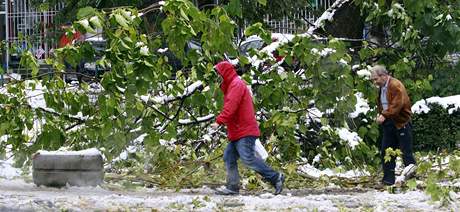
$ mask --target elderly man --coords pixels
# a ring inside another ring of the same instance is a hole
[[[371,79],[374,84],[380,88],[377,102],[379,115],[375,121],[383,127],[383,133],[381,147],[383,173],[384,171],[383,182],[384,185],[393,185],[395,182],[395,157],[392,157],[390,161],[386,162],[383,160],[387,148],[391,148],[395,149],[400,148],[402,153],[403,160],[405,167],[401,175],[403,180],[412,177],[415,173],[416,170],[415,159],[413,155],[412,144],[411,105],[409,97],[403,84],[397,79],[391,77],[385,67],[380,65],[372,67]]]

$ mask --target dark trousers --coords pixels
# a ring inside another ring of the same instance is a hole
[[[404,164],[406,166],[410,164],[415,164],[415,159],[413,155],[412,126],[410,122],[406,124],[403,128],[397,129],[393,120],[388,119],[382,124],[383,132],[381,147],[381,153],[382,165],[384,174],[383,178],[383,182],[387,184],[395,184],[395,168],[396,164],[395,161],[396,157],[392,157],[390,161],[384,162],[385,150],[390,147],[395,151],[398,147],[401,151]]]

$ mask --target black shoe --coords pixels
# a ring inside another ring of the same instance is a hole
[[[385,186],[391,186],[395,184],[393,183],[385,181],[382,181],[382,184]]]
[[[216,194],[219,195],[238,195],[239,193],[240,192],[236,190],[232,190],[225,187],[221,187],[216,189]]]
[[[277,195],[281,193],[283,189],[283,185],[285,180],[285,177],[283,173],[279,173],[278,179],[277,180],[275,184],[274,183],[275,190],[274,195]]]
[[[376,184],[373,186],[371,187],[375,189],[381,190],[385,189],[387,187],[395,185],[393,184],[395,183],[391,183],[384,181],[380,181],[380,182]]]

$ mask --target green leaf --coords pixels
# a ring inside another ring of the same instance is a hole
[[[245,56],[241,56],[239,57],[239,61],[242,65],[246,65],[251,63],[250,62],[249,59]]]
[[[130,50],[132,48],[130,47],[122,40],[120,40],[120,43],[123,48]]]
[[[460,159],[451,159],[449,162],[449,166],[450,170],[451,170],[458,176],[460,176]]]
[[[153,67],[155,66],[153,64],[146,60],[144,60],[143,63],[148,67],[154,68]]]
[[[358,131],[358,135],[362,138],[366,135],[368,131],[367,127],[363,126],[361,126]]]
[[[77,22],[88,32],[91,33],[93,33],[93,34],[97,32],[90,26],[89,21],[88,19],[84,19]]]
[[[140,101],[136,102],[136,109],[140,111],[144,110],[144,104],[143,106],[142,102],[138,102]]]
[[[259,22],[247,27],[244,33],[245,35],[246,36],[257,35],[261,37],[264,41],[266,43],[270,43],[271,41],[271,33],[263,28],[263,24]]]
[[[267,2],[267,0],[258,0],[258,4],[259,3],[263,5],[266,6]]]
[[[96,10],[94,8],[90,7],[86,7],[79,9],[77,13],[77,19],[81,19],[92,16],[96,14]]]
[[[97,29],[101,29],[102,27],[102,25],[98,16],[94,16],[89,19],[90,23],[94,25]]]
[[[27,52],[23,52],[22,57],[21,55],[20,65],[25,68],[31,70],[32,77],[33,76],[37,76],[37,75],[39,71],[39,65],[37,60],[33,54],[29,51],[25,51]]]
[[[240,0],[231,0],[230,2],[225,8],[231,16],[232,15],[237,16],[237,17],[242,18],[242,6]]]
[[[113,15],[115,16],[115,20],[116,20],[118,24],[125,28],[129,28],[128,23],[127,25],[127,21],[122,15],[118,14]]]
[[[288,76],[287,72],[284,71],[279,74],[279,75],[282,80],[285,80]]]
[[[387,148],[385,151],[384,162],[386,163],[391,161],[392,157],[393,150],[390,146],[390,148]]]
[[[180,15],[183,16],[181,17],[188,21],[190,21],[187,15],[183,9],[182,8],[178,11],[180,11]]]
[[[410,179],[410,180],[406,182],[408,183],[406,183],[410,191],[411,190],[415,190],[417,188],[417,184],[415,179]]]
[[[198,106],[207,104],[207,102],[206,97],[202,94],[197,94],[199,95],[194,95],[192,100],[194,104]]]

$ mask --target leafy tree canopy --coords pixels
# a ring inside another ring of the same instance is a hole
[[[142,148],[136,155],[137,161],[152,165],[151,170],[158,172],[169,170],[168,175],[161,176],[164,181],[181,179],[172,177],[183,169],[169,169],[180,161],[209,160],[223,152],[221,143],[227,142],[219,132],[210,131],[208,125],[222,107],[222,97],[213,67],[215,63],[223,59],[225,54],[236,55],[234,39],[237,24],[229,13],[231,8],[216,7],[204,13],[188,0],[169,0],[161,7],[167,17],[160,23],[164,34],[148,35],[141,29],[142,17],[137,8],[125,7],[104,11],[87,7],[80,9],[73,25],[74,29],[83,32],[101,31],[108,44],[96,64],[109,70],[101,77],[77,84],[64,83],[62,76],[66,73],[64,61],[74,65],[84,59],[91,58],[95,50],[87,41],[55,50],[54,57],[45,61],[55,69],[55,73],[40,73],[38,63],[31,51],[23,51],[21,59],[21,66],[31,71],[31,77],[21,80],[12,80],[0,91],[0,154],[8,148],[12,149],[20,164],[29,160],[31,155],[39,149],[55,150],[63,146],[77,150],[97,146],[110,162],[129,146],[138,146]],[[251,54],[272,68],[252,67],[242,75],[253,90],[258,119],[263,132],[262,139],[273,156],[269,162],[280,164],[290,173],[295,173],[295,162],[301,160],[311,161],[319,155],[323,167],[342,165],[354,168],[367,165],[377,167],[378,162],[377,149],[374,145],[378,133],[376,124],[371,121],[375,115],[374,107],[358,122],[350,117],[349,113],[355,110],[357,91],[372,101],[377,92],[366,77],[366,69],[376,62],[384,64],[399,78],[404,80],[415,100],[431,89],[430,83],[434,78],[432,72],[448,66],[444,63],[446,55],[458,51],[458,39],[459,4],[453,1],[446,6],[445,1],[425,0],[423,4],[376,1],[355,1],[362,9],[363,15],[369,23],[384,33],[383,41],[364,42],[361,48],[352,49],[340,39],[299,36],[277,49],[288,65],[283,68],[277,67],[275,60],[265,52]],[[179,70],[174,70],[164,53],[166,41],[168,49],[178,57],[185,66]],[[183,51],[186,44],[191,38],[198,39],[203,47],[202,51]],[[245,31],[247,35],[257,34],[265,38],[268,34],[260,24],[254,24]],[[357,136],[352,146],[339,134],[339,130]],[[249,64],[249,58],[240,55],[240,65]],[[42,96],[45,102],[38,102],[37,96]]]

